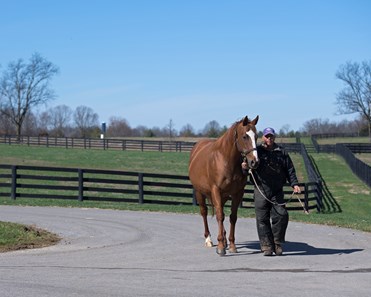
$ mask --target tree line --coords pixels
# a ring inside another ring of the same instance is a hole
[[[174,128],[174,124],[172,120],[163,128],[157,127],[148,128],[142,125],[132,128],[124,117],[111,116],[108,123],[103,123],[99,122],[98,114],[91,108],[87,106],[79,106],[74,110],[68,106],[64,105],[58,105],[58,106],[50,108],[40,113],[35,113],[30,110],[23,120],[21,135],[36,136],[71,137],[96,138],[103,134],[107,137],[195,137],[199,136],[204,137],[217,137],[223,134],[227,130],[227,126],[221,127],[217,121],[209,121],[201,131],[196,132],[191,124],[187,124],[179,131]],[[16,125],[7,117],[0,113],[0,134],[5,135],[17,135]]]
[[[102,130],[102,124],[99,120],[98,114],[91,108],[87,106],[78,106],[75,110],[65,105],[58,105],[42,112],[36,113],[30,110],[25,117],[22,127],[21,135],[36,136],[96,138],[103,133],[107,137],[164,137],[168,138],[179,137],[219,137],[229,128],[225,126],[221,126],[217,121],[213,120],[207,123],[202,130],[196,131],[191,124],[187,124],[178,131],[173,127],[175,126],[172,120],[164,127],[154,127],[150,128],[141,125],[136,127],[131,127],[126,119],[122,117],[112,116],[106,124],[106,131]],[[289,130],[289,125],[285,125],[276,132],[281,136],[286,137],[306,136],[315,134],[338,133],[344,133],[362,136],[367,136],[367,122],[360,118],[352,121],[345,120],[340,122],[332,122],[327,119],[313,119],[306,121],[300,131]],[[17,135],[16,127],[8,117],[0,113],[0,135]]]
[[[56,137],[82,137],[91,138],[98,137],[103,133],[108,137],[132,137],[136,136],[145,137],[216,137],[221,135],[227,130],[226,126],[221,127],[217,121],[213,120],[207,123],[204,128],[199,131],[195,131],[191,124],[187,124],[178,131],[174,127],[172,119],[165,127],[154,127],[150,128],[143,126],[131,127],[125,118],[112,116],[107,124],[107,129],[102,129],[103,125],[99,121],[98,115],[91,107],[81,105],[74,110],[65,105],[59,105],[42,112],[35,112],[38,106],[47,103],[56,97],[55,93],[49,86],[51,80],[59,72],[59,68],[44,58],[39,54],[35,52],[27,63],[22,59],[10,63],[0,77],[0,134],[37,136],[38,135],[48,135]],[[358,113],[359,117],[353,121],[331,122],[326,119],[313,119],[304,123],[300,131],[291,131],[289,125],[285,125],[278,131],[280,136],[293,137],[299,135],[307,135],[325,133],[351,133],[359,135],[371,135],[371,61],[365,61],[361,63],[349,62],[340,66],[335,76],[344,83],[344,88],[337,94],[336,101],[340,114]]]

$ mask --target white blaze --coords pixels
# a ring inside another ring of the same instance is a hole
[[[252,142],[252,145],[254,149],[253,154],[257,162],[259,160],[258,158],[257,149],[256,151],[257,146],[256,145],[256,141],[255,134],[253,130],[250,130],[247,132],[246,133],[250,138]]]

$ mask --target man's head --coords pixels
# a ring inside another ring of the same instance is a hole
[[[268,127],[263,130],[263,140],[264,144],[268,147],[271,147],[273,145],[275,138],[276,134],[274,129],[270,127]]]
[[[263,132],[263,136],[267,136],[270,135],[275,136],[275,130],[273,128],[269,127],[268,127],[264,129]]]

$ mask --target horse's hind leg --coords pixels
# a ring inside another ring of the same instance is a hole
[[[213,245],[211,238],[211,235],[209,229],[207,217],[208,213],[208,209],[206,203],[206,197],[201,194],[202,193],[196,192],[196,198],[200,208],[200,213],[203,219],[204,227],[205,246],[208,247],[212,247]]]

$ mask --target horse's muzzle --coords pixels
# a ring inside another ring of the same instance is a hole
[[[255,169],[257,168],[259,164],[259,160],[252,159],[254,160],[248,160],[248,164],[250,169]]]
[[[245,157],[248,161],[248,165],[250,169],[256,169],[258,167],[259,163],[258,155],[257,154],[257,150],[256,148],[252,148],[252,149],[244,151],[244,155]],[[246,156],[251,153],[253,153],[253,159],[250,159]]]

